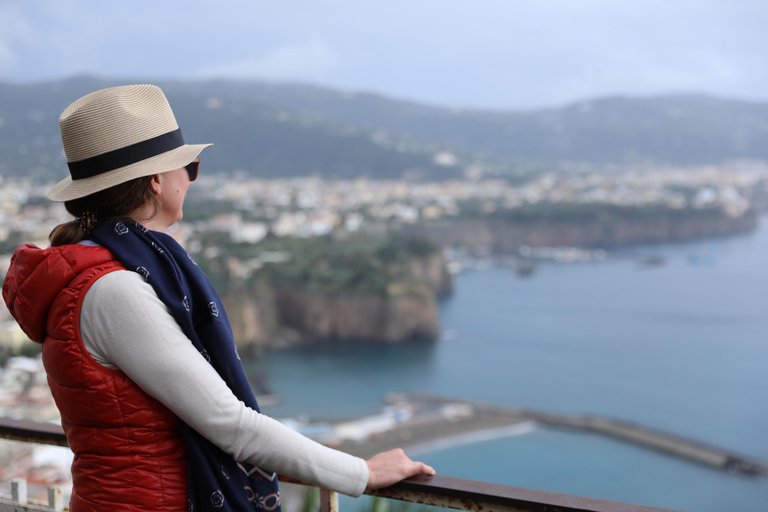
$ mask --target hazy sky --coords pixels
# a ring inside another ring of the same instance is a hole
[[[697,92],[768,102],[768,0],[435,0],[287,0],[267,2],[256,0],[214,0],[102,2],[79,0],[0,0],[0,81],[33,82],[84,73],[143,81],[161,78],[233,77],[305,82],[353,91],[368,91],[437,105],[498,108],[524,108],[561,105],[576,100],[611,94],[650,95],[674,92]]]

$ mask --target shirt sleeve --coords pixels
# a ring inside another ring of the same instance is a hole
[[[237,460],[244,460],[267,470],[295,478],[314,485],[357,497],[364,491],[368,478],[368,468],[364,460],[324,446],[303,436],[275,420],[248,407],[236,397],[214,369],[195,348],[150,285],[134,272],[122,270],[107,274],[98,279],[86,293],[80,315],[81,338],[86,349],[97,362],[107,367],[120,369],[149,395],[157,399],[198,432]]]

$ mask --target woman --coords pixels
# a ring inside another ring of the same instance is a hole
[[[74,458],[72,512],[107,510],[279,510],[278,473],[353,496],[420,473],[435,474],[431,467],[409,460],[400,449],[382,453],[366,461],[317,444],[261,414],[240,363],[227,317],[216,292],[192,259],[164,230],[181,219],[184,198],[191,181],[196,179],[200,152],[211,145],[186,145],[167,101],[161,90],[149,84],[102,89],[77,100],[62,113],[59,122],[71,177],[54,186],[48,198],[63,203],[76,220],[57,226],[51,234],[51,247],[43,250],[28,244],[17,248],[2,290],[7,306],[31,340],[43,343],[43,360]]]

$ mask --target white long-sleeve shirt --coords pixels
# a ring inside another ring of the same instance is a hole
[[[109,368],[119,368],[142,389],[165,405],[187,424],[237,460],[245,460],[262,468],[351,496],[359,496],[364,491],[368,478],[368,469],[364,460],[326,447],[303,436],[273,419],[249,408],[235,396],[213,368],[195,348],[150,285],[138,273],[122,270],[101,276],[85,294],[80,317],[80,334],[85,347],[97,363]]]

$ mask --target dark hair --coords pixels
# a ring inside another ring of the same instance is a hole
[[[135,179],[89,195],[84,197],[64,202],[65,209],[76,218],[72,221],[57,225],[48,236],[52,246],[58,246],[77,243],[83,240],[97,222],[129,217],[136,210],[150,203],[154,208],[152,216],[156,214],[158,204],[156,197],[151,190],[152,175]]]

